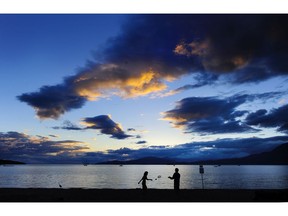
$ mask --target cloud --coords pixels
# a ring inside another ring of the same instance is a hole
[[[195,97],[185,98],[177,102],[176,107],[173,109],[162,113],[163,119],[169,121],[175,128],[179,128],[189,133],[198,133],[202,135],[211,134],[236,133],[241,133],[245,132],[250,133],[261,131],[259,129],[251,126],[267,126],[268,122],[262,122],[261,118],[266,114],[267,110],[260,110],[255,113],[251,113],[247,110],[241,110],[239,107],[249,102],[258,100],[266,102],[272,99],[274,100],[281,97],[286,92],[267,92],[269,93],[253,94],[237,94],[227,98],[215,97]],[[277,115],[279,119],[281,115],[285,115],[286,110],[285,106],[281,109],[274,110],[269,116],[265,116],[265,118],[269,118],[271,123],[273,120],[273,125],[280,126],[279,131],[284,131],[286,127],[287,119],[284,117],[280,120],[275,120]],[[244,118],[248,115],[246,119]]]
[[[275,15],[217,15],[199,16],[199,31],[201,35],[197,38],[186,39],[186,41],[178,43],[175,47],[174,52],[179,55],[192,58],[199,57],[204,68],[209,71],[213,71],[217,73],[229,73],[234,71],[252,68],[263,75],[260,76],[255,73],[252,74],[250,80],[257,80],[252,76],[255,75],[259,78],[267,78],[276,74],[287,74],[288,64],[284,60],[287,56],[287,50],[288,44],[285,39],[288,34],[288,30],[283,28],[287,20],[287,16]]]
[[[48,137],[38,136],[31,136],[26,134],[15,132],[8,132],[6,133],[0,132],[0,158],[21,161],[28,163],[81,163],[85,161],[89,163],[95,163],[112,160],[128,160],[141,158],[151,156],[176,159],[179,161],[193,161],[211,159],[215,159],[241,157],[262,152],[269,151],[281,144],[288,142],[288,136],[279,136],[267,138],[259,138],[255,137],[242,139],[220,139],[212,141],[187,143],[173,146],[153,146],[143,147],[139,149],[122,148],[114,150],[108,150],[104,152],[99,151],[94,152],[84,143],[72,140],[52,141]]]
[[[121,125],[119,123],[115,123],[111,118],[111,116],[107,115],[100,115],[98,116],[85,118],[82,120],[82,124],[86,126],[85,129],[92,129],[101,130],[99,131],[103,134],[111,135],[111,138],[120,139],[125,139],[133,136],[129,135],[127,135],[123,130]]]
[[[249,96],[247,95],[237,95],[226,99],[220,99],[216,97],[192,97],[183,99],[177,102],[177,105],[175,109],[168,111],[163,113],[164,117],[162,118],[171,122],[174,127],[183,129],[187,132],[191,132],[205,134],[234,133],[245,132],[255,132],[256,130],[249,126],[244,124],[236,118],[242,117],[247,111],[240,111],[236,109],[237,107],[245,102]]]
[[[144,141],[139,141],[135,143],[137,144],[146,144],[148,142],[146,141],[142,140]]]
[[[59,135],[55,135],[51,134],[48,136],[55,138],[59,138]]]
[[[128,128],[127,131],[132,131],[133,132],[137,130],[133,128],[132,128]]]
[[[84,143],[79,141],[72,140],[52,141],[49,137],[37,136],[31,136],[23,133],[15,132],[11,131],[6,133],[0,132],[0,159],[6,159],[17,160],[29,163],[46,162],[53,162],[53,159],[60,162],[65,163],[65,159],[61,161],[61,157],[65,156],[66,159],[71,161],[71,158],[75,157],[79,154],[86,152],[91,149]]]
[[[207,160],[228,158],[243,157],[247,156],[251,154],[255,154],[271,150],[279,145],[284,143],[288,141],[288,136],[275,136],[277,137],[263,138],[259,138],[255,137],[242,139],[219,139],[214,141],[198,142],[189,143],[172,146],[153,146],[143,147],[139,149],[122,148],[114,150],[108,150],[105,156],[105,159],[101,158],[101,160],[107,160],[108,157],[110,161],[111,160],[131,160],[146,157],[158,157],[175,159],[179,161],[187,162],[203,160]]]
[[[246,119],[246,123],[249,125],[268,128],[277,128],[278,132],[288,133],[288,105],[284,105],[284,106],[274,109],[270,110],[270,112],[269,112],[265,109],[261,109],[249,114]]]
[[[65,78],[61,84],[53,86],[45,86],[34,92],[21,94],[18,99],[34,108],[38,117],[42,119],[51,118],[57,119],[66,112],[75,109],[81,108],[87,101],[115,95],[126,98],[137,97],[161,92],[167,88],[166,82],[170,82],[184,75],[198,73],[206,73],[227,76],[231,83],[257,82],[274,76],[287,75],[288,69],[287,58],[288,40],[288,31],[286,27],[288,15],[129,15],[127,20],[118,36],[109,39],[100,51],[95,54],[95,59],[91,61],[74,75]],[[215,76],[211,76],[206,79],[209,85]],[[195,86],[186,86],[186,89],[198,87],[196,82]],[[200,82],[200,86],[206,84]]]
[[[79,127],[68,120],[64,121],[62,126],[60,127],[56,126],[51,128],[55,129],[59,129],[70,130],[84,130],[84,128]]]
[[[21,95],[17,97],[21,102],[25,102],[34,108],[38,117],[42,119],[52,118],[55,119],[59,118],[59,116],[72,109],[77,109],[82,107],[86,101],[85,97],[79,95],[72,89],[72,85],[69,81],[65,81],[64,84],[53,86],[44,86],[40,88],[39,92],[27,93]]]
[[[218,80],[218,76],[215,74],[210,74],[202,72],[203,73],[196,73],[193,78],[196,82],[195,84],[187,84],[176,89],[161,93],[160,93],[155,96],[165,97],[173,95],[180,93],[184,91],[191,90],[197,88],[198,88],[209,85],[213,85]]]
[[[41,119],[51,118],[56,119],[66,112],[71,110],[80,108],[88,101],[111,95],[117,95],[126,98],[144,96],[151,93],[160,91],[165,89],[166,85],[162,82],[162,78],[169,80],[169,77],[162,77],[147,66],[146,71],[141,68],[131,72],[129,68],[121,67],[117,65],[108,63],[106,64],[97,64],[91,65],[80,72],[76,76],[71,76],[65,79],[63,84],[54,86],[44,86],[37,92],[23,94],[17,97],[20,101],[25,102],[36,110],[37,116]]]
[[[133,136],[127,135],[123,130],[121,124],[117,123],[116,123],[112,120],[110,115],[99,115],[99,116],[83,118],[80,124],[84,125],[86,127],[80,127],[74,124],[68,120],[64,121],[61,127],[57,126],[51,128],[55,129],[72,130],[79,131],[79,130],[83,131],[87,130],[92,129],[100,130],[101,133],[111,135],[110,137],[112,138],[119,139],[125,139]],[[133,128],[128,128],[127,132],[128,131],[137,131]]]

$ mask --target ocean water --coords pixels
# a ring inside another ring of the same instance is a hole
[[[173,189],[173,181],[167,177],[172,176],[176,167],[178,168],[181,175],[180,184],[180,189],[197,189],[202,188],[202,179],[199,173],[199,166],[193,165],[125,165],[121,166],[117,165],[90,165],[86,166],[80,165],[14,165],[10,166],[0,166],[0,188],[58,188],[60,183],[63,188],[100,188],[123,189],[129,189],[142,188],[138,182],[142,177],[145,171],[149,172],[148,177],[154,181],[147,181],[148,188],[163,189]],[[237,166],[231,165],[223,165],[218,167],[212,166],[204,166],[203,183],[205,189],[288,189],[288,166],[246,165]]]

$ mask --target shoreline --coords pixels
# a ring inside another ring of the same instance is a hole
[[[288,202],[288,189],[208,189],[184,189],[177,191],[170,189],[149,189],[146,191],[139,189],[91,189],[73,188],[67,189],[45,188],[0,188],[0,202]]]

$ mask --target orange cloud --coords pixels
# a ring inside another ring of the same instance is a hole
[[[166,89],[168,87],[162,82],[163,78],[156,72],[151,69],[141,72],[135,73],[122,68],[114,64],[108,64],[106,65],[102,65],[94,71],[90,71],[80,75],[74,82],[75,91],[79,96],[83,96],[89,100],[95,100],[100,97],[105,97],[114,94],[126,98],[134,97],[143,96]],[[171,80],[171,77],[167,77],[167,80]]]
[[[176,45],[176,46],[174,50],[174,54],[175,53],[179,55],[181,55],[190,56],[190,52],[188,50],[186,46],[186,44],[180,44]]]
[[[183,43],[176,45],[175,50],[174,48],[174,53],[178,54],[179,55],[183,55],[188,56],[188,57],[193,55],[202,56],[204,57],[208,53],[209,49],[209,41],[207,40],[203,40],[205,41],[192,41],[191,43],[187,44],[188,43]]]

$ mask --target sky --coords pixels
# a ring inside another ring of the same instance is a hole
[[[287,15],[207,14],[0,14],[0,92],[1,96],[0,117],[0,159],[18,160],[28,163],[94,163],[111,160],[130,160],[149,156],[169,158],[184,162],[201,160],[240,157],[271,150],[281,144],[288,142],[288,63],[288,44]]]

